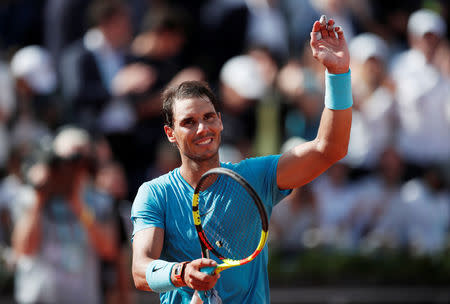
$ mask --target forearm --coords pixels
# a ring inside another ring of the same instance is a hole
[[[312,141],[299,145],[282,155],[278,164],[277,173],[277,180],[278,186],[282,189],[289,189],[296,188],[308,183],[321,174],[333,164],[346,156],[349,141],[352,117],[352,100],[349,74],[343,75],[332,75],[332,80],[328,74],[327,76],[325,108],[322,115],[317,137]]]
[[[39,204],[35,204],[27,213],[27,214],[18,221],[14,229],[12,237],[12,242],[14,250],[20,255],[31,255],[35,254],[38,250],[40,246],[41,241],[42,223],[42,208]]]
[[[347,154],[347,150],[350,137],[350,133],[352,117],[352,107],[344,110],[334,110],[325,108],[323,112],[317,136],[314,143],[321,156],[331,163],[333,163],[343,158]]]
[[[146,279],[146,273],[148,265],[155,259],[150,258],[146,257],[141,257],[143,258],[137,259],[133,258],[132,268],[133,280],[135,285],[137,289],[147,291],[152,291],[148,285],[148,283]]]
[[[134,236],[132,244],[133,249],[132,264],[132,274],[134,283],[137,289],[142,290],[151,291],[146,278],[147,269],[150,263],[160,257],[163,246],[164,238],[164,230],[157,227],[151,227],[137,232]]]

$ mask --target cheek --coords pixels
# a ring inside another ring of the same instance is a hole
[[[221,121],[217,122],[216,130],[217,129],[218,130],[218,132],[222,132],[223,130],[223,125]]]

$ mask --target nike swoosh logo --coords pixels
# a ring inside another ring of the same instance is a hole
[[[164,267],[158,267],[160,268],[155,268],[151,271],[154,272],[159,271],[159,270],[163,268]]]

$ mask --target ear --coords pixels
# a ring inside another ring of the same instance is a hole
[[[174,134],[174,130],[170,127],[168,125],[164,125],[164,130],[169,141],[169,142],[174,143],[176,143],[176,139]]]

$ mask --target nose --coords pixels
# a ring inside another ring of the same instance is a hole
[[[202,121],[201,120],[198,124],[197,133],[200,134],[206,133],[208,129],[208,127],[206,123]]]

